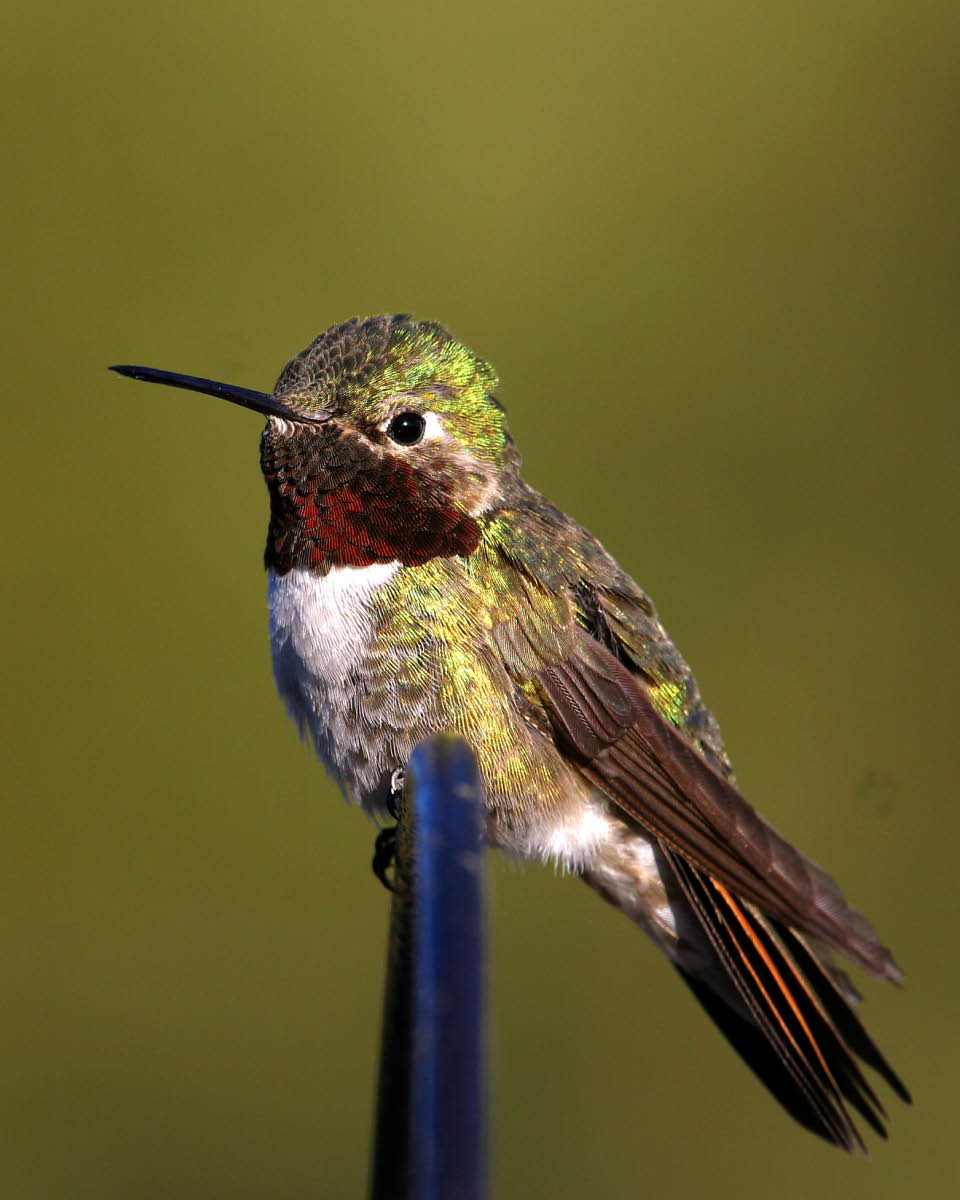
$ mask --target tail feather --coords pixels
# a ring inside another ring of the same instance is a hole
[[[675,963],[676,969],[710,1018],[768,1091],[800,1125],[835,1144],[846,1144],[831,1133],[825,1133],[822,1115],[812,1105],[805,1091],[784,1068],[782,1059],[762,1030],[731,1007],[709,986],[692,973]]]
[[[909,1104],[912,1100],[911,1094],[871,1037],[857,1014],[846,1000],[827,967],[797,933],[778,923],[773,926],[789,953],[795,960],[840,1034],[852,1051],[883,1078],[900,1099]]]
[[[715,879],[673,851],[662,848],[678,882],[742,1003],[739,1010],[695,975],[678,965],[678,970],[709,1015],[765,1085],[795,1119],[830,1142],[849,1150],[866,1148],[848,1110],[849,1104],[881,1136],[886,1137],[884,1108],[858,1066],[857,1057],[878,1071],[902,1099],[910,1099],[906,1089],[871,1039],[826,968],[796,934],[782,924],[767,920]]]

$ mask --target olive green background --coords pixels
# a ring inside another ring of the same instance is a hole
[[[0,1198],[7,1200],[359,1197],[366,1186],[388,900],[369,873],[373,826],[340,800],[287,722],[271,682],[261,560],[266,504],[257,464],[258,419],[207,397],[146,387],[107,374],[108,362],[140,362],[268,389],[285,361],[321,329],[352,314],[401,309],[441,320],[495,364],[529,478],[591,528],[652,594],[723,725],[745,791],[772,821],[836,874],[896,951],[908,975],[903,992],[860,976],[869,1025],[916,1093],[912,1110],[891,1099],[892,1141],[852,1160],[794,1127],[743,1068],[643,936],[574,881],[491,861],[494,1176],[498,1196],[942,1197],[957,1189],[957,793],[956,786],[960,9],[940,3],[711,3],[247,3],[21,5],[5,17],[3,93],[5,639]]]

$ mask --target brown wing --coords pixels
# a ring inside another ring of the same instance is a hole
[[[902,974],[889,951],[881,945],[868,921],[848,905],[834,880],[781,837],[746,801],[729,779],[709,764],[680,730],[660,715],[641,676],[635,675],[607,648],[579,627],[574,634],[572,654],[538,672],[537,682],[558,738],[581,761],[583,773],[617,804],[665,844],[772,919],[826,942],[879,977],[900,980]]]
[[[829,963],[825,947],[808,948],[803,934],[834,947],[878,976],[898,980],[901,972],[866,920],[848,905],[834,881],[772,829],[738,792],[718,728],[699,696],[693,676],[661,626],[651,603],[588,534],[547,504],[515,509],[510,538],[498,545],[495,577],[501,580],[492,628],[503,661],[528,698],[534,688],[558,742],[587,778],[660,842],[664,868],[672,873],[740,1003],[713,990],[707,981],[678,967],[680,974],[736,1050],[796,1120],[847,1150],[864,1145],[845,1106],[851,1105],[882,1135],[884,1111],[857,1063],[858,1058],[878,1071],[905,1101],[908,1093],[850,1007],[857,995],[842,972]],[[604,588],[586,581],[606,579]]]

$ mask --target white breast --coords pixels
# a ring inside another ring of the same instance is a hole
[[[361,567],[335,567],[322,577],[305,568],[295,568],[281,577],[269,571],[268,594],[272,656],[277,687],[302,734],[310,733],[322,759],[341,780],[343,766],[337,744],[347,741],[344,722],[358,688],[360,672],[373,640],[375,615],[374,596],[400,568],[398,561]]]
[[[269,572],[268,593],[271,644],[279,682],[280,667],[292,668],[299,674],[303,671],[332,683],[340,681],[359,663],[368,650],[372,631],[372,599],[377,590],[390,580],[400,566],[397,562],[359,567],[335,567],[322,577],[305,568],[295,568],[283,576]]]

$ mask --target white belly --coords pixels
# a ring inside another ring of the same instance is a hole
[[[340,783],[352,792],[362,794],[378,781],[364,773],[356,725],[350,717],[363,686],[362,674],[375,632],[376,609],[375,597],[401,566],[398,562],[360,567],[335,567],[322,577],[305,568],[295,568],[281,577],[269,571],[268,590],[271,647],[276,684],[303,737],[309,733],[321,758]],[[370,776],[379,773],[378,765],[370,766]]]

